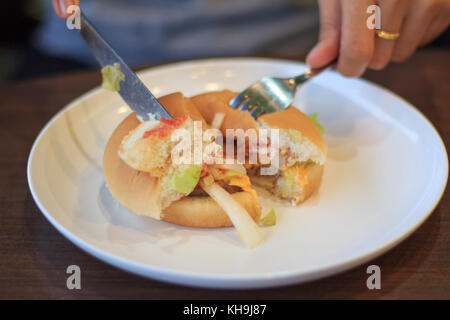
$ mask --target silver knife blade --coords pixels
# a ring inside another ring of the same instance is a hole
[[[80,33],[92,51],[97,60],[102,67],[116,63],[120,64],[120,69],[126,78],[120,84],[120,88],[119,93],[123,99],[138,116],[143,120],[149,120],[149,113],[153,114],[156,119],[165,118],[173,118],[159,102],[156,98],[122,59],[99,34],[82,12],[81,15],[81,24]]]

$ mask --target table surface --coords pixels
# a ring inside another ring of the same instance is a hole
[[[199,289],[168,284],[139,277],[119,270],[102,262],[82,251],[67,240],[52,227],[40,212],[31,196],[26,179],[27,158],[34,139],[50,117],[76,97],[99,84],[100,78],[98,71],[77,72],[0,85],[0,101],[4,101],[0,109],[0,146],[1,150],[0,163],[0,299],[182,299],[300,299],[304,298],[357,299],[450,299],[450,199],[447,191],[429,219],[409,238],[392,250],[371,262],[341,274],[310,283],[270,289],[239,291]],[[446,146],[450,146],[450,50],[431,50],[418,51],[407,63],[392,65],[382,71],[368,71],[364,77],[389,89],[403,97],[421,110],[436,127],[443,139]],[[82,272],[82,290],[68,290],[66,286],[66,267],[72,264],[80,265]],[[381,290],[368,290],[366,286],[367,275],[366,270],[371,263],[381,267]]]

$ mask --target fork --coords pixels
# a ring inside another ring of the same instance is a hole
[[[238,108],[242,111],[249,111],[252,117],[256,118],[263,114],[279,111],[283,110],[292,104],[296,93],[299,86],[303,84],[329,67],[333,65],[336,61],[333,61],[322,68],[313,68],[296,77],[284,79],[285,78],[280,78],[266,77],[253,84],[231,100],[228,104],[233,108]]]

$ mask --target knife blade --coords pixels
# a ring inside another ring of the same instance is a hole
[[[99,34],[82,12],[81,14],[81,26],[79,32],[92,51],[96,59],[102,67],[116,63],[119,64],[121,72],[124,74],[125,78],[120,84],[119,94],[132,110],[144,121],[149,119],[149,113],[154,115],[156,119],[165,118],[173,118],[159,102],[157,99],[123,60]]]

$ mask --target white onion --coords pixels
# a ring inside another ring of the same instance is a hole
[[[217,202],[220,207],[226,212],[243,241],[248,247],[253,248],[257,246],[262,240],[262,236],[259,228],[257,225],[240,203],[235,200],[229,193],[217,184],[214,183],[208,186],[201,184],[201,186],[210,197]]]
[[[219,129],[221,126],[223,122],[225,115],[225,113],[215,113],[214,117],[211,123],[211,127],[215,129]]]
[[[215,164],[214,166],[221,169],[231,170],[239,173],[245,175],[247,174],[245,167],[241,164],[235,163],[231,164]]]

